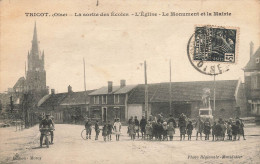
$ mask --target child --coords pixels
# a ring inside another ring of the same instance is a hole
[[[140,121],[140,126],[142,137],[142,139],[145,139],[145,132],[146,134],[145,129],[147,122],[144,115],[143,117],[142,115],[142,119]]]
[[[180,140],[185,140],[186,128],[186,118],[184,114],[182,113],[179,118],[179,123],[178,124],[180,131]]]
[[[116,141],[119,141],[119,139],[121,131],[121,124],[119,118],[117,118],[116,122],[114,124],[114,129],[116,136]]]
[[[212,139],[213,137],[212,141],[216,140],[216,121],[214,121],[212,128]]]
[[[107,127],[107,123],[105,121],[102,131],[102,135],[104,139],[105,143],[106,141],[108,128]]]
[[[203,124],[204,124],[200,117],[198,115],[198,119],[195,124],[196,134],[196,140],[198,140],[198,134],[200,134],[200,140],[202,140],[202,138]]]
[[[221,139],[222,131],[221,125],[219,120],[215,127],[215,133],[216,137],[215,140],[217,140],[217,141]]]
[[[208,118],[204,123],[204,128],[205,140],[209,140],[209,136],[211,128],[211,126]]]
[[[145,129],[145,132],[147,133],[145,133],[148,140],[152,140],[152,126],[150,122],[147,122]]]
[[[131,140],[135,140],[135,123],[133,119],[131,122],[130,120],[129,129],[128,127],[129,131],[129,135],[131,136]]]
[[[159,141],[163,140],[162,139],[163,131],[163,127],[161,122],[158,122],[157,131],[157,133]]]
[[[96,135],[95,140],[98,140],[98,136],[100,132],[99,125],[99,123],[97,119],[95,125],[95,129]]]
[[[91,123],[88,119],[85,124],[86,134],[86,139],[91,139],[91,135],[92,127]]]
[[[163,140],[167,140],[168,142],[168,138],[167,133],[168,129],[167,122],[163,122],[162,126],[163,130],[162,128],[163,132],[162,130]]]
[[[112,132],[113,128],[112,123],[111,125],[110,121],[108,121],[107,128],[107,133],[108,141],[111,141],[112,140],[111,137]]]
[[[175,133],[175,125],[174,127],[175,123],[173,122],[169,122],[168,129],[167,127],[168,131],[168,134],[171,142],[173,140],[173,136]]]
[[[238,127],[239,123],[238,122],[234,122],[236,123],[233,123],[231,127],[232,131],[232,135],[234,142],[237,138],[237,136],[239,132],[239,125]]]
[[[232,142],[232,131],[231,127],[232,127],[230,120],[227,125],[227,130],[228,140],[231,140]]]
[[[193,126],[191,121],[189,121],[187,126],[187,130],[188,140],[191,140],[192,130],[193,130]]]
[[[138,139],[139,137],[139,125],[140,127],[139,120],[138,121],[137,117],[136,115],[134,120],[135,124],[135,135],[137,132]]]

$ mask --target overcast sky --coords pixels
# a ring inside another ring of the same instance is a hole
[[[87,89],[94,89],[107,85],[107,81],[113,81],[113,85],[119,85],[120,79],[125,79],[127,84],[135,84],[144,83],[143,66],[139,65],[146,59],[147,65],[148,82],[153,83],[169,81],[169,61],[171,58],[172,64],[172,81],[192,81],[213,80],[213,77],[201,74],[194,69],[188,61],[186,49],[188,41],[193,32],[196,25],[202,25],[206,24],[215,25],[240,27],[238,52],[238,56],[236,65],[232,66],[230,71],[216,77],[217,80],[234,79],[243,78],[243,68],[249,60],[249,44],[252,40],[255,45],[255,51],[259,46],[259,30],[260,24],[259,1],[220,1],[216,3],[213,1],[178,1],[174,2],[168,1],[146,1],[140,2],[136,0],[126,1],[115,1],[103,2],[103,0],[99,0],[99,7],[96,6],[96,1],[70,0],[61,1],[9,0],[2,0],[0,3],[1,17],[0,36],[1,40],[0,59],[0,92],[4,92],[15,84],[19,77],[25,76],[25,62],[27,62],[27,54],[31,47],[31,42],[33,35],[34,22],[37,21],[37,28],[40,50],[45,52],[45,68],[47,75],[47,84],[50,88],[54,88],[58,92],[66,92],[68,84],[72,86],[73,91],[77,91],[84,90],[83,67],[83,58],[85,58],[86,64],[86,79]],[[24,13],[33,12],[66,13],[72,15],[79,13],[103,12],[108,13],[113,11],[129,13],[140,12],[211,12],[229,12],[233,15],[229,17],[148,17],[76,17],[72,16],[62,17],[26,17]]]

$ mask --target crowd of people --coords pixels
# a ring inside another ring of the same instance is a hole
[[[131,140],[135,140],[137,138],[141,138],[144,140],[172,141],[177,129],[179,129],[180,135],[180,141],[185,140],[186,135],[188,140],[192,139],[191,137],[193,133],[196,134],[196,140],[203,140],[202,135],[204,134],[205,137],[204,140],[210,140],[211,135],[213,141],[233,140],[240,140],[241,135],[245,141],[244,128],[244,124],[242,120],[238,118],[234,119],[224,120],[220,118],[216,121],[211,120],[207,119],[203,119],[199,117],[193,122],[182,113],[176,121],[172,115],[168,118],[163,118],[161,114],[157,117],[150,116],[148,121],[143,115],[141,121],[138,120],[137,116],[133,117],[132,115],[128,121],[128,127],[127,132],[131,139]],[[119,119],[117,117],[112,124],[110,121],[104,123],[103,127],[101,129],[100,127],[98,119],[95,124],[95,140],[97,140],[101,130],[104,141],[112,141],[111,135],[114,134],[116,135],[116,141],[119,141],[120,136],[121,132],[121,124]],[[85,125],[86,133],[86,139],[91,139],[91,132],[92,126],[90,121],[87,121]]]
[[[175,128],[178,128],[180,132],[180,141],[185,140],[187,134],[188,140],[192,140],[191,139],[192,134],[194,130],[196,134],[196,140],[202,140],[202,134],[205,133],[205,140],[209,140],[211,134],[213,141],[234,140],[240,140],[241,135],[245,141],[244,128],[244,124],[242,120],[237,117],[236,119],[222,120],[224,119],[220,118],[212,123],[208,118],[204,120],[199,117],[194,123],[189,119],[182,113],[179,117],[177,122],[171,114],[169,118],[164,119],[160,114],[158,117],[158,119],[154,118],[151,115],[147,122],[143,115],[140,123],[135,115],[135,118],[131,117],[128,122],[128,133],[133,141],[137,135],[139,139],[139,130],[141,130],[142,139],[149,140],[157,140],[161,141],[170,140],[172,141],[175,133]]]

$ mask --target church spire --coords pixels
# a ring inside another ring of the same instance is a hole
[[[39,50],[38,45],[37,32],[36,23],[35,21],[34,31],[32,43],[32,54],[34,55],[38,55]]]

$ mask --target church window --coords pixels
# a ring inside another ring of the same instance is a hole
[[[256,63],[260,63],[260,59],[258,58],[256,58]]]

